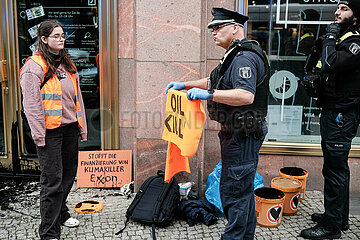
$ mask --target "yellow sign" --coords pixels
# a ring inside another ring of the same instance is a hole
[[[196,152],[198,144],[200,140],[204,124],[206,117],[204,109],[202,104],[200,100],[196,100],[191,101],[186,98],[186,93],[171,89],[167,93],[167,100],[165,116],[165,120],[163,134],[162,138],[177,145],[180,148],[182,156],[192,157]]]
[[[121,187],[131,182],[132,178],[132,150],[109,150],[105,151],[79,151],[79,157],[77,175],[77,188],[86,187],[108,188],[115,187]]]
[[[186,93],[170,89],[167,94],[167,98],[165,118],[163,134],[162,139],[169,141],[168,145],[166,162],[165,173],[165,182],[167,182],[178,172],[186,171],[190,173],[188,157],[192,157],[196,152],[201,136],[206,117],[203,106],[200,100],[193,101],[187,100]]]

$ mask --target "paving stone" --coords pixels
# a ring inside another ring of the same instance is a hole
[[[123,196],[118,196],[119,189],[99,189],[85,188],[77,189],[75,183],[68,198],[68,206],[73,217],[80,219],[80,226],[77,228],[70,228],[62,227],[61,240],[84,240],[103,240],[120,239],[133,240],[142,239],[140,240],[152,239],[152,235],[151,226],[144,225],[133,221],[129,221],[127,226],[123,232],[119,235],[115,236],[116,232],[121,229],[124,225],[126,209],[130,205],[132,198],[128,199]],[[12,240],[21,239],[26,240],[39,239],[37,231],[40,221],[38,191],[29,193],[29,197],[29,201],[12,202],[7,209],[0,209],[0,240]],[[289,240],[296,239],[300,239],[299,234],[302,229],[314,226],[316,224],[310,220],[310,215],[315,212],[319,212],[323,211],[323,194],[319,191],[307,191],[305,200],[300,202],[298,212],[292,216],[283,216],[281,225],[275,228],[256,227],[255,240],[278,239],[284,239]],[[176,220],[166,228],[156,228],[156,234],[159,240],[187,240],[191,239],[212,240],[219,240],[227,222],[225,218],[220,217],[215,225],[207,226],[201,223],[191,227],[184,221]],[[99,201],[104,204],[103,210],[97,213],[89,214],[81,214],[74,211],[73,206],[78,202],[90,199]],[[342,239],[360,239],[360,215],[351,215],[349,219],[350,223],[350,230],[342,233]]]

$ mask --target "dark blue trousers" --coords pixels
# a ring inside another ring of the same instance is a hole
[[[324,178],[324,198],[325,216],[320,224],[324,227],[330,229],[340,229],[342,223],[347,223],[349,216],[349,193],[350,171],[348,164],[348,157],[351,146],[352,139],[355,137],[359,122],[357,109],[349,110],[345,112],[327,109],[323,109],[321,113],[320,123],[321,137],[321,144],[323,153],[324,161],[322,173]],[[342,117],[341,123],[338,117],[340,113]]]
[[[224,232],[221,237],[222,240],[229,240],[254,239],[256,223],[254,191],[254,182],[258,161],[260,148],[267,132],[267,127],[264,121],[263,128],[264,136],[258,138],[252,133],[249,137],[241,138],[238,131],[234,131],[234,133],[229,136],[220,130],[219,135],[221,147],[222,167],[220,182],[220,193],[223,210],[228,221]]]
[[[73,184],[77,169],[78,157],[78,144],[79,134],[78,123],[73,123],[56,129],[46,130],[46,146],[37,148],[41,171],[40,182],[41,186],[40,195],[40,205],[41,223],[39,229],[39,234],[42,240],[54,238],[60,239],[61,223],[65,222],[70,216],[66,204],[66,200]]]

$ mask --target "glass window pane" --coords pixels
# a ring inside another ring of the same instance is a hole
[[[297,143],[320,143],[320,134],[319,121],[320,109],[316,105],[316,99],[308,97],[303,87],[300,83],[305,74],[303,69],[305,64],[306,57],[314,44],[316,39],[323,34],[327,25],[334,20],[334,14],[337,5],[335,0],[289,0],[287,5],[285,0],[255,0],[249,2],[248,13],[250,20],[247,27],[248,39],[257,40],[267,52],[269,56],[271,67],[271,71],[269,105],[268,114],[269,132],[266,137],[266,141],[271,141]],[[359,132],[353,143],[360,143],[360,137]]]
[[[50,19],[55,19],[62,23],[64,27],[64,31],[67,36],[65,46],[76,66],[80,77],[80,86],[84,100],[88,129],[88,141],[79,144],[81,149],[100,149],[101,145],[100,140],[100,113],[99,109],[100,105],[99,86],[99,55],[98,4],[98,0],[73,0],[53,1],[49,0],[37,1],[21,0],[17,2],[18,4],[18,21],[20,56],[20,67],[24,64],[27,58],[32,55],[35,45],[37,27],[42,21]],[[25,146],[25,154],[36,154],[36,150],[31,138],[30,129],[25,121],[23,129]]]

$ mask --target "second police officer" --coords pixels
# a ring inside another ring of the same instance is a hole
[[[256,41],[249,41],[245,38],[244,25],[248,17],[223,8],[212,8],[213,19],[208,25],[216,45],[227,50],[220,63],[211,73],[209,78],[204,78],[196,81],[180,82],[172,82],[167,86],[166,91],[170,88],[177,90],[187,89],[188,100],[208,100],[208,110],[210,118],[221,123],[221,130],[219,136],[221,148],[222,168],[220,183],[220,196],[225,215],[228,221],[221,239],[227,240],[242,239],[254,239],[256,223],[254,192],[254,179],[258,163],[259,151],[267,131],[265,120],[267,111],[269,88],[269,64],[266,56]]]
[[[307,89],[310,96],[318,97],[318,105],[322,108],[320,121],[321,143],[324,160],[322,173],[324,178],[324,213],[315,213],[311,215],[312,221],[318,222],[316,226],[301,231],[300,235],[307,239],[321,239],[328,238],[335,239],[341,237],[341,230],[349,230],[349,188],[350,172],[348,164],[348,157],[352,140],[356,135],[359,122],[360,82],[360,34],[359,30],[360,4],[359,0],[338,1],[338,5],[335,15],[335,21],[327,26],[325,36],[320,38],[315,45],[312,53],[308,58],[308,63],[305,68],[308,74]]]

